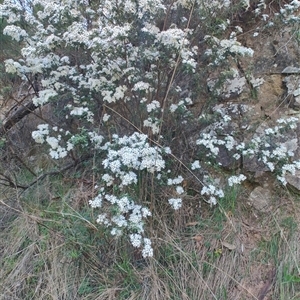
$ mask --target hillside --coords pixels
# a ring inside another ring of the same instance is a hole
[[[42,0],[14,1],[0,1],[1,18],[0,93],[1,106],[0,141],[0,164],[0,300],[49,299],[58,300],[135,299],[141,300],[180,299],[257,300],[300,299],[300,120],[300,2],[262,0],[202,1],[97,1],[46,1]]]

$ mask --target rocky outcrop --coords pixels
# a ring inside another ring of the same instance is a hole
[[[300,50],[298,42],[293,37],[293,28],[285,28],[284,32],[268,30],[263,31],[255,38],[249,34],[243,35],[243,45],[254,50],[253,58],[245,57],[239,58],[235,63],[231,63],[230,71],[226,80],[217,81],[216,71],[207,79],[208,89],[214,93],[220,104],[216,105],[213,110],[213,116],[219,120],[202,131],[211,135],[216,140],[235,139],[234,149],[228,148],[228,144],[219,142],[219,151],[215,158],[217,164],[228,170],[239,170],[260,185],[250,193],[249,202],[257,211],[266,212],[272,200],[272,184],[264,185],[265,179],[276,167],[280,173],[280,168],[285,168],[289,171],[282,171],[281,182],[300,191],[300,170],[288,169],[288,164],[300,160]],[[261,141],[261,150],[265,153],[251,153],[250,149],[245,155],[245,149],[237,150],[238,145],[248,144],[250,148],[253,140]],[[279,162],[267,161],[266,156],[279,149],[286,151],[286,158]],[[285,129],[281,128],[276,132],[278,126],[278,120],[289,120],[290,116],[298,118],[294,125]],[[224,72],[220,71],[220,77],[224,78]],[[213,143],[213,139],[209,142]]]

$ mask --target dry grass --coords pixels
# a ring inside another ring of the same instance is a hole
[[[90,196],[90,185],[77,181],[73,187],[57,179],[44,182],[22,198],[18,198],[19,206],[11,209],[7,206],[1,205],[3,229],[0,234],[1,253],[0,286],[0,300],[37,299],[106,299],[124,299],[149,300],[172,299],[209,299],[252,300],[299,299],[300,287],[299,273],[300,247],[299,243],[300,205],[298,196],[292,196],[284,192],[277,200],[273,210],[267,214],[256,214],[245,202],[246,193],[239,193],[238,201],[234,200],[235,194],[230,194],[222,205],[214,209],[204,206],[200,210],[197,206],[197,200],[191,197],[190,202],[184,209],[175,213],[160,204],[152,220],[158,230],[151,233],[155,247],[155,257],[147,262],[123,240],[114,240],[92,224],[94,216],[92,211],[87,208],[87,201]],[[54,197],[59,190],[60,200]]]

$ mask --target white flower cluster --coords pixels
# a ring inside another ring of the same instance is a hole
[[[167,182],[168,185],[178,185],[184,181],[184,179],[180,174],[179,176],[173,179],[169,178]]]
[[[191,166],[191,170],[201,169],[199,168],[201,168],[199,160],[195,160],[192,164]]]
[[[37,107],[53,101],[59,107],[69,108],[69,116],[75,119],[79,119],[86,146],[91,145],[93,149],[106,156],[103,160],[103,172],[100,176],[101,186],[99,193],[89,204],[94,208],[104,208],[104,203],[116,209],[115,213],[99,214],[97,222],[109,227],[112,235],[119,235],[126,231],[134,247],[143,247],[143,256],[153,256],[151,241],[143,236],[143,220],[151,214],[146,208],[134,202],[127,194],[136,199],[140,198],[134,193],[141,174],[151,173],[155,179],[162,180],[162,173],[166,163],[162,156],[171,152],[168,148],[162,149],[148,142],[147,136],[139,133],[121,137],[113,134],[109,126],[101,126],[93,128],[93,121],[99,120],[102,124],[111,120],[118,114],[135,126],[140,126],[139,130],[149,130],[149,134],[161,134],[161,127],[164,123],[162,107],[167,111],[178,114],[187,113],[192,102],[190,91],[196,77],[186,81],[177,79],[188,73],[192,77],[196,69],[199,55],[195,37],[198,29],[186,28],[189,22],[186,14],[195,3],[190,0],[178,0],[167,6],[163,0],[123,0],[102,0],[95,6],[84,0],[77,1],[71,0],[57,1],[37,0],[31,1],[31,6],[25,9],[21,1],[3,0],[0,9],[8,24],[3,32],[16,40],[22,42],[21,58],[15,61],[11,59],[5,61],[6,70],[17,75],[26,80],[37,74],[41,81],[41,89],[32,101]],[[197,144],[208,150],[210,156],[218,156],[220,145],[236,153],[235,156],[257,154],[257,149],[265,150],[261,160],[272,169],[277,169],[276,159],[284,159],[283,155],[284,149],[272,149],[268,146],[263,149],[259,141],[251,153],[248,146],[239,147],[232,134],[220,139],[210,131],[197,140]],[[48,144],[51,157],[56,159],[65,157],[75,146],[81,134],[71,136],[66,132],[56,130],[45,124],[41,124],[31,135],[37,143]],[[239,43],[236,36],[243,30],[238,25],[228,39],[207,35],[205,39],[210,45],[210,49],[205,52],[218,64],[229,56],[244,55],[252,55],[253,51]],[[190,11],[200,13],[199,21],[205,23],[208,18],[214,18],[220,10],[229,9],[232,5],[231,0],[197,0],[195,4],[198,8]],[[173,179],[168,179],[167,185],[173,185],[177,195],[169,200],[169,204],[178,210],[182,204],[180,196],[184,195],[183,178],[179,176]],[[215,204],[218,197],[222,197],[222,191],[212,185],[202,188],[201,194],[209,197],[209,203]],[[168,23],[162,30],[157,21],[167,19],[170,12],[177,25]],[[219,33],[228,28],[231,23],[227,20],[220,20],[216,29]],[[266,132],[267,137],[281,131],[281,126],[295,126],[284,120],[275,130]],[[283,172],[294,172],[292,165],[286,160],[285,164],[281,164]],[[172,88],[163,106],[161,96],[168,85]],[[232,119],[225,113],[221,124],[229,123]],[[200,163],[197,159],[190,167],[194,170],[200,168]],[[174,80],[170,82],[169,70],[174,70]],[[289,4],[295,8],[299,2],[294,0]],[[98,113],[105,105],[109,108],[102,113]],[[19,26],[21,19],[25,24],[22,30]],[[230,89],[237,91],[236,81]],[[257,5],[262,7],[265,2],[261,0]],[[135,107],[139,109],[138,113],[130,110]],[[248,8],[248,1],[244,0],[244,6]],[[120,132],[129,129],[120,128]],[[105,141],[109,137],[110,142]]]
[[[102,177],[102,182],[104,186],[100,189],[99,195],[89,202],[93,208],[101,208],[104,200],[114,207],[112,215],[104,214],[98,216],[97,222],[111,228],[111,233],[115,235],[119,235],[126,231],[129,235],[129,239],[134,247],[142,247],[142,253],[143,257],[148,257],[153,255],[153,250],[151,246],[151,241],[147,238],[143,238],[144,228],[144,219],[151,215],[149,209],[137,204],[128,196],[118,197],[106,192],[106,188],[116,184],[120,190],[125,191],[131,185],[137,185],[138,177],[140,171],[145,170],[150,173],[159,172],[165,167],[165,162],[162,157],[160,148],[150,146],[147,140],[147,136],[139,133],[134,133],[133,135],[120,137],[114,134],[112,141],[101,146],[102,139],[100,137],[99,146],[102,150],[107,151],[107,158],[103,160],[103,165],[107,172]],[[89,135],[97,142],[98,139],[96,135]]]
[[[180,198],[172,198],[168,200],[169,204],[172,206],[174,210],[179,210],[177,209],[181,208],[182,204],[182,199]]]
[[[49,132],[49,125],[47,124],[41,124],[37,126],[38,130],[32,132],[32,138],[36,141],[34,142],[39,143],[41,144],[45,142],[45,138],[48,136]]]
[[[35,141],[37,143],[43,144],[45,141],[50,147],[49,154],[52,158],[57,159],[63,158],[67,156],[68,152],[73,149],[74,146],[71,140],[71,139],[67,141],[67,146],[63,147],[59,144],[62,138],[60,134],[56,137],[50,136],[49,133],[50,133],[48,124],[41,124],[37,126],[38,130],[32,132],[32,137]],[[57,127],[52,127],[53,131],[57,131]],[[62,132],[62,130],[59,131]]]
[[[140,81],[136,83],[132,89],[134,91],[146,91],[150,89],[150,84],[142,81]]]
[[[153,249],[151,245],[151,240],[147,238],[143,238],[140,234],[130,234],[130,240],[133,246],[139,248],[143,245],[142,255],[144,258],[153,256]]]
[[[203,133],[201,136],[201,139],[196,140],[196,144],[198,145],[202,145],[207,149],[210,151],[205,155],[209,157],[214,157],[218,155],[219,151],[219,146],[222,145],[226,144],[227,143],[223,140],[219,139],[215,136],[211,134],[207,133]]]
[[[102,161],[103,166],[106,171],[102,176],[102,185],[97,196],[88,202],[94,208],[103,208],[105,203],[110,205],[114,208],[110,210],[110,214],[100,214],[97,219],[97,222],[111,229],[111,234],[119,236],[125,232],[129,235],[129,239],[134,247],[142,248],[142,253],[143,257],[149,257],[153,255],[153,251],[150,240],[144,236],[144,219],[152,215],[149,209],[140,205],[135,203],[132,197],[123,194],[130,190],[130,186],[136,186],[141,171],[145,170],[151,173],[159,173],[165,168],[165,162],[162,156],[162,150],[166,153],[170,153],[170,148],[162,149],[149,145],[146,135],[135,132],[133,135],[120,137],[116,135],[112,135],[112,141],[102,145],[102,138],[95,135],[90,134],[91,139],[95,140],[96,144],[99,139],[99,148],[107,153],[106,158]],[[183,181],[183,177],[179,176],[172,179],[168,179],[168,185],[176,185],[176,191],[179,196],[184,193],[184,189],[180,185]],[[176,210],[180,208],[182,204],[182,199],[178,198],[168,199],[170,205]],[[117,187],[123,196],[118,196],[111,193],[111,186]]]
[[[180,109],[181,113],[183,112],[181,111],[186,111],[187,109],[186,105],[191,105],[193,104],[192,100],[188,97],[184,99],[179,101],[178,104],[171,104],[169,109],[171,113],[173,113],[178,110]]]
[[[112,90],[102,90],[101,93],[103,97],[103,101],[105,101],[109,103],[113,103],[117,101],[118,100],[123,98],[124,94],[120,87],[116,88],[116,90],[114,94]],[[100,89],[100,84],[98,88],[94,85],[97,89]]]
[[[35,96],[32,100],[35,106],[43,105],[49,102],[50,99],[58,95],[58,94],[55,90],[51,89],[45,89],[41,91],[40,91],[38,96]]]
[[[160,103],[158,101],[154,100],[149,104],[147,106],[147,112],[149,112],[149,113],[156,110],[160,108]]]
[[[292,161],[292,157],[294,157],[294,150],[293,145],[296,141],[284,141],[284,133],[288,130],[294,130],[299,122],[299,119],[294,117],[290,117],[277,120],[278,125],[271,128],[260,129],[262,135],[253,137],[249,142],[238,143],[232,135],[224,134],[221,139],[213,129],[210,133],[205,133],[201,135],[201,139],[197,139],[196,143],[205,147],[209,151],[205,156],[216,157],[219,152],[219,147],[224,146],[227,150],[231,152],[234,159],[239,160],[242,156],[256,159],[264,164],[269,170],[269,171],[277,174],[277,179],[285,186],[287,182],[285,176],[288,172],[294,176],[296,169],[299,169],[300,165],[298,161]],[[242,174],[238,176],[231,176],[228,180],[228,185],[232,186],[246,180],[245,176]],[[203,193],[208,195],[210,193],[205,186],[203,191]],[[223,118],[224,113],[220,110],[220,117]],[[220,127],[220,122],[216,122],[216,128]],[[212,199],[211,203],[216,203],[215,199]],[[275,145],[279,143],[276,147]]]
[[[238,184],[242,184],[240,183],[244,181],[248,178],[245,175],[241,174],[237,176],[232,176],[228,178],[228,185],[231,187]]]
[[[88,121],[92,123],[93,122],[93,118],[94,114],[88,109],[90,108],[84,107],[75,107],[70,111],[70,115],[78,116],[82,116],[84,115],[87,120]]]
[[[7,25],[3,31],[3,34],[8,35],[12,38],[18,42],[22,39],[27,37],[28,35],[26,31],[17,26],[13,25]]]
[[[240,42],[237,41],[236,37],[234,31],[230,39],[225,39],[221,40],[213,36],[208,36],[210,35],[205,36],[205,40],[210,41],[211,45],[212,43],[212,48],[208,49],[205,53],[208,57],[214,55],[214,60],[212,64],[214,65],[218,65],[226,59],[229,55],[233,56],[237,54],[243,56],[253,56],[254,51],[250,48],[242,46]]]
[[[185,65],[186,65],[191,68],[192,72],[195,72],[197,64],[196,59],[195,61],[194,57],[197,53],[198,48],[199,47],[195,46],[191,49],[193,50],[189,50],[185,48],[180,51],[180,54],[182,59],[182,63]]]
[[[299,119],[295,117],[289,117],[287,118],[282,118],[277,120],[277,123],[280,124],[281,124],[280,129],[288,127],[291,129],[296,129],[297,127],[297,125],[299,121]]]
[[[5,65],[5,69],[7,73],[16,74],[20,75],[21,77],[24,72],[24,67],[22,67],[20,63],[12,60],[13,59],[8,59],[4,61]]]
[[[90,132],[88,133],[89,137],[90,141],[91,141],[95,148],[96,149],[101,149],[102,143],[104,139],[105,138],[101,135],[99,135],[95,132]]]
[[[167,30],[159,32],[156,37],[158,42],[162,43],[164,46],[168,46],[176,49],[179,50],[185,46],[189,44],[189,42],[187,38],[186,37],[186,32],[181,29],[177,28],[170,28]]]
[[[161,155],[161,149],[156,146],[154,147],[150,146],[147,140],[147,136],[139,133],[134,133],[133,135],[129,136],[120,137],[116,135],[113,136],[113,141],[105,144],[102,148],[109,152],[106,159],[102,163],[105,169],[112,172],[116,178],[121,179],[120,186],[127,185],[136,182],[136,175],[132,172],[128,172],[125,170],[146,170],[151,173],[160,172],[165,166],[165,162]],[[120,148],[116,151],[116,147]]]
[[[215,205],[217,204],[217,200],[218,198],[222,198],[224,197],[224,193],[222,189],[218,188],[211,184],[207,185],[209,186],[203,186],[202,190],[201,191],[201,195],[205,195],[209,197],[208,203],[211,205]]]
[[[148,127],[151,128],[152,133],[154,134],[158,134],[160,130],[160,125],[159,127],[160,122],[158,118],[154,117],[150,118],[150,116],[148,119],[144,120],[143,125],[144,127]]]
[[[292,0],[290,3],[286,4],[284,4],[283,8],[280,9],[280,14],[283,16],[286,23],[291,22],[299,22],[300,18],[299,14],[298,13],[300,6],[300,1],[298,0]]]
[[[200,6],[201,6],[206,9],[209,9],[212,14],[215,10],[220,9],[228,8],[231,4],[231,0],[202,0],[200,1],[199,2]]]
[[[106,194],[104,188],[101,188],[100,193],[93,199],[88,202],[94,208],[102,208],[104,200],[114,206],[114,214],[102,214],[98,215],[97,222],[111,229],[111,234],[113,235],[120,236],[125,232],[129,234],[129,238],[131,242],[134,247],[143,247],[142,251],[143,257],[151,257],[153,254],[153,250],[151,246],[151,241],[147,238],[143,238],[144,230],[144,219],[152,215],[148,208],[135,204],[133,200],[127,196],[120,197],[120,198],[110,194]]]

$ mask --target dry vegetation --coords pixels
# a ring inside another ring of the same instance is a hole
[[[164,299],[181,300],[300,300],[300,195],[278,186],[272,204],[267,212],[259,212],[248,204],[249,189],[247,185],[230,188],[225,192],[225,197],[213,208],[200,199],[199,188],[188,172],[185,184],[186,192],[182,209],[175,211],[161,199],[167,199],[167,188],[161,196],[155,191],[155,187],[143,182],[137,187],[142,195],[151,200],[153,214],[147,229],[153,242],[154,256],[146,259],[125,239],[112,237],[108,230],[95,223],[96,213],[87,202],[95,196],[95,186],[98,180],[96,166],[99,159],[94,152],[79,159],[70,159],[61,165],[44,154],[44,148],[33,144],[30,133],[42,117],[49,112],[46,108],[34,112],[39,116],[28,116],[11,129],[0,142],[0,300],[115,300],[160,300]],[[19,82],[2,75],[0,84],[8,88],[2,93],[6,99],[12,100],[20,89]],[[183,129],[173,124],[172,130],[178,132],[175,141],[189,139]],[[184,156],[190,155],[183,142],[176,150]],[[249,15],[245,13],[232,16],[238,24]],[[196,103],[198,114],[211,103]],[[186,172],[181,163],[175,162],[178,175]],[[223,170],[211,171],[227,176]],[[193,135],[194,127],[188,135]],[[13,81],[13,87],[7,87]]]
[[[154,238],[155,254],[153,259],[146,260],[125,241],[112,239],[108,234],[93,224],[93,211],[88,207],[87,202],[91,194],[93,174],[86,171],[85,166],[67,174],[47,177],[21,193],[16,189],[2,187],[1,210],[1,242],[0,299],[6,300],[27,299],[199,299],[300,299],[299,265],[300,257],[299,230],[300,218],[299,197],[279,189],[278,195],[268,213],[256,213],[246,202],[247,192],[244,188],[228,191],[220,206],[212,209],[205,205],[198,207],[197,196],[190,195],[189,204],[178,213],[161,206],[157,210],[151,222],[160,230]],[[81,181],[78,177],[87,179]]]

